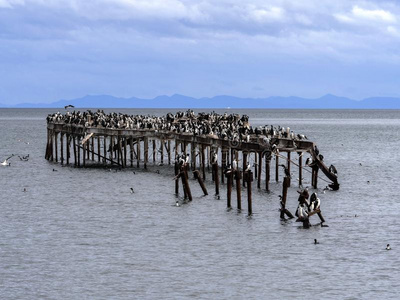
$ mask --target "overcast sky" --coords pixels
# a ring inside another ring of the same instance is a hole
[[[371,96],[400,96],[400,1],[318,0],[96,0],[0,0],[0,103],[9,104],[24,102],[49,102],[80,97],[89,94],[106,94],[124,97],[134,96],[147,98],[177,93],[195,97],[229,95],[245,97],[296,96],[316,98],[328,93],[359,99]]]

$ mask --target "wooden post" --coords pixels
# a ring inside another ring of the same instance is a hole
[[[179,167],[178,162],[175,162],[174,169],[175,167],[175,177],[176,175],[175,184],[175,194],[179,194],[179,176],[178,178],[179,171]]]
[[[261,187],[261,182],[262,166],[262,152],[259,152],[258,155],[259,157],[258,162],[259,166],[258,164],[258,169],[257,188],[260,189]],[[257,153],[256,156],[257,158]]]
[[[81,156],[80,152],[81,153],[79,145],[80,141],[80,137],[79,136],[75,137],[77,138],[77,146],[78,162],[78,167],[80,167],[80,154]],[[84,152],[83,155],[85,154]]]
[[[157,152],[156,145],[156,141],[154,138],[152,141],[152,145],[153,153],[152,151],[153,157],[153,164],[157,163],[156,162],[156,150]]]
[[[61,165],[65,164],[64,163],[64,148],[63,139],[64,135],[62,132],[60,135],[60,140],[61,156]]]
[[[215,187],[215,194],[218,195],[219,195],[219,180],[218,167],[218,163],[214,163],[212,166],[214,175]]]
[[[285,213],[289,218],[293,218],[293,216],[286,208],[287,190],[289,186],[289,176],[285,176],[283,180],[283,187],[281,205],[280,214],[280,218],[283,219],[284,219]]]
[[[101,143],[100,136],[97,136],[97,146],[98,160],[99,164],[101,161]]]
[[[298,152],[299,156],[299,186],[302,186],[302,159],[303,157],[301,152]]]
[[[66,155],[67,155],[66,161],[67,165],[69,165],[70,153],[70,136],[68,133],[66,136],[66,153],[67,151]]]
[[[194,178],[198,180],[200,186],[204,194],[204,195],[208,195],[208,193],[205,185],[200,175],[200,172],[197,170],[195,170],[194,172],[193,170]]]
[[[289,150],[287,153],[287,168],[290,174],[291,168],[291,153]],[[291,179],[289,176],[288,182],[289,188],[291,184]]]
[[[191,142],[191,170],[196,170],[196,154],[195,152],[196,146],[194,142]]]
[[[248,209],[248,215],[251,215],[252,213],[252,186],[251,182],[253,181],[253,174],[251,170],[249,171],[247,171],[245,175],[247,183],[247,191]]]
[[[117,164],[121,164],[122,166],[122,158],[120,156],[120,152],[121,144],[120,137],[118,134],[117,139]]]
[[[86,144],[88,143],[84,143],[83,146],[83,167],[86,167],[86,149],[90,146]]]
[[[246,170],[247,162],[247,153],[243,151],[242,153],[243,159],[243,168],[242,166],[243,172]],[[243,180],[243,187],[246,187],[246,180]]]
[[[148,155],[148,138],[146,137],[144,137],[144,169],[147,169]]]
[[[226,148],[221,148],[221,153],[222,157],[221,162],[221,183],[224,184],[224,179],[225,175],[224,173],[226,169]]]
[[[279,157],[277,154],[275,157],[276,164],[275,169],[275,178],[276,182],[279,182]]]
[[[231,208],[231,202],[232,186],[233,174],[233,170],[230,171],[230,172],[226,174],[227,178],[227,207],[230,208]]]
[[[312,185],[314,189],[317,189],[318,181],[318,172],[319,168],[318,165],[315,164],[312,168]]]
[[[113,165],[114,161],[113,162],[114,154],[114,150],[113,152],[114,146],[114,140],[113,136],[110,136],[110,151],[111,165]]]
[[[58,162],[58,142],[57,138],[58,136],[58,132],[56,132],[54,133],[54,137],[55,153],[55,161]]]
[[[141,137],[138,137],[137,140],[137,168],[141,167],[140,166],[141,149],[140,138]]]
[[[133,137],[130,137],[129,141],[130,139],[130,166],[133,167],[133,152],[134,148],[133,143]]]
[[[254,174],[255,178],[258,178],[258,161],[257,152],[254,153],[255,159],[254,170]]]
[[[90,151],[89,153],[90,147],[90,137],[87,141],[87,145],[86,149],[87,159],[90,159]],[[85,153],[84,154],[85,156]]]
[[[76,150],[77,152],[76,145],[76,140],[75,135],[72,135],[73,145],[74,161],[74,166],[77,166],[77,155]]]
[[[265,179],[266,191],[269,191],[270,172],[270,170],[271,154],[270,152],[265,154],[266,157],[265,158],[266,165],[265,170]]]
[[[235,173],[236,184],[237,200],[237,209],[241,210],[241,185],[240,181],[241,177],[241,174],[239,170],[236,170]]]
[[[123,166],[126,167],[127,159],[127,140],[125,136],[123,140],[124,142],[124,161]]]
[[[171,140],[168,140],[168,152],[167,150],[168,154],[168,163],[170,166],[171,162]]]
[[[95,150],[94,152],[95,139],[94,136],[92,136],[91,141],[92,158],[92,161],[94,161]]]
[[[103,137],[103,140],[104,138],[103,143],[104,157],[107,157],[107,137],[105,134]],[[104,164],[106,167],[107,163],[107,160],[104,159]]]
[[[185,192],[187,195],[189,199],[189,201],[192,201],[192,196],[188,181],[188,177],[187,176],[183,170],[182,168],[180,174],[182,181],[182,183],[184,187]]]
[[[201,146],[201,166],[202,170],[203,180],[206,180],[205,163],[205,148],[203,143]]]
[[[164,147],[165,143],[163,139],[161,139],[161,144],[160,151],[161,149],[160,154],[160,163],[163,164],[164,162]]]

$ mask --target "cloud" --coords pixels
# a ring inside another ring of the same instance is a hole
[[[364,19],[369,20],[380,21],[392,23],[396,22],[396,18],[391,12],[380,9],[371,10],[360,8],[362,7],[354,6],[352,10],[352,13],[355,17]]]

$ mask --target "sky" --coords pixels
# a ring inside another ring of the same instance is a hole
[[[89,95],[104,94],[122,97],[152,98],[159,95],[182,94],[195,97],[211,97],[217,95],[229,95],[243,97],[293,96],[316,98],[328,93],[358,99],[374,96],[400,97],[400,1],[317,0],[131,0],[0,0],[0,104],[14,104],[24,102],[51,102],[61,99],[71,99]]]

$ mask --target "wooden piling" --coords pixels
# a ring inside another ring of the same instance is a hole
[[[140,166],[141,150],[140,137],[138,137],[137,140],[137,168],[141,167]]]
[[[69,162],[70,156],[70,135],[68,134],[66,134],[66,160],[67,165],[69,165],[70,161]]]
[[[251,184],[253,180],[253,173],[250,169],[250,171],[245,172],[245,180],[247,183],[247,191],[248,209],[248,215],[252,215],[252,184]]]
[[[221,148],[221,156],[222,154],[221,163],[221,183],[224,184],[224,179],[225,175],[224,173],[226,169],[226,148]]]
[[[156,141],[154,138],[152,141],[152,151],[153,149],[152,153],[153,159],[153,164],[157,163],[156,162],[156,150],[157,152],[156,145]]]
[[[270,172],[270,171],[271,153],[266,153],[265,156],[266,156],[265,159],[266,164],[265,171],[265,185],[266,191],[269,191]]]
[[[114,161],[113,162],[114,156],[114,140],[113,136],[110,136],[110,153],[111,165],[113,165]]]
[[[61,159],[61,165],[65,164],[64,163],[64,145],[63,140],[64,134],[62,133],[60,133],[60,141],[61,155],[60,153]]]
[[[54,133],[54,137],[55,153],[55,161],[58,162],[58,142],[57,138],[58,136],[58,132],[56,132]]]
[[[302,159],[303,157],[302,152],[298,152],[299,157],[298,162],[299,160],[299,187],[303,186],[302,185]]]
[[[291,167],[291,153],[289,150],[287,153],[287,168],[290,175]],[[291,179],[289,176],[289,179],[288,184],[290,188],[291,183]]]
[[[189,201],[192,201],[192,196],[189,184],[187,175],[183,169],[181,169],[181,175],[182,183],[184,187],[185,192],[188,197]]]
[[[245,171],[247,166],[247,152],[242,151],[244,152],[242,152],[243,160],[243,168],[242,166],[243,171]],[[243,181],[243,187],[246,187],[246,182],[248,181],[244,180]]]
[[[258,160],[258,173],[257,184],[257,188],[260,189],[261,187],[261,183],[262,167],[262,152],[259,152],[258,155],[259,159]],[[257,157],[257,154],[256,155]]]
[[[147,169],[148,155],[148,138],[146,137],[144,137],[144,169]]]
[[[123,138],[124,144],[123,142],[124,146],[124,162],[123,166],[126,167],[127,161],[127,138],[125,137]]]
[[[171,142],[172,141],[168,140],[168,152],[167,150],[168,154],[167,152],[168,156],[168,164],[171,165]]]
[[[195,170],[194,172],[193,170],[194,178],[197,179],[200,186],[204,194],[204,195],[208,195],[208,192],[204,183],[200,175],[200,172],[197,170]]]
[[[230,172],[226,173],[227,181],[227,207],[230,208],[231,208],[231,203],[232,185],[233,175],[233,171],[231,170]]]
[[[205,147],[203,143],[201,146],[201,166],[202,170],[203,180],[206,180],[205,163]]]
[[[160,154],[160,162],[163,166],[164,160],[164,149],[165,143],[163,139],[161,139]]]
[[[80,167],[81,163],[80,164],[81,157],[81,153],[79,145],[80,141],[80,137],[78,135],[77,138],[77,146],[78,162],[78,167]],[[85,154],[84,152],[83,155]]]
[[[275,164],[275,178],[276,182],[279,182],[279,157],[277,154],[275,157],[276,166]]]
[[[236,186],[237,200],[237,209],[240,210],[241,210],[241,182],[240,184],[241,176],[241,172],[238,170],[236,170],[235,173]]]
[[[83,167],[86,167],[86,148],[88,148],[88,146],[85,142],[83,145]]]
[[[75,135],[72,135],[73,145],[74,162],[74,166],[77,166],[77,156],[76,149],[77,151],[76,146],[76,140]]]
[[[215,195],[219,195],[219,180],[218,163],[214,163],[212,166],[214,175],[215,189]]]
[[[179,167],[178,162],[175,162],[174,168],[175,172],[175,194],[179,194],[179,180],[178,176],[179,172]]]
[[[103,149],[104,157],[107,157],[107,137],[105,134],[103,137]],[[104,165],[108,164],[107,163],[106,159],[105,161],[104,159]]]
[[[280,218],[283,219],[284,219],[285,213],[289,218],[293,218],[293,216],[286,208],[287,192],[289,185],[289,176],[285,176],[283,180],[282,197],[281,201]]]

